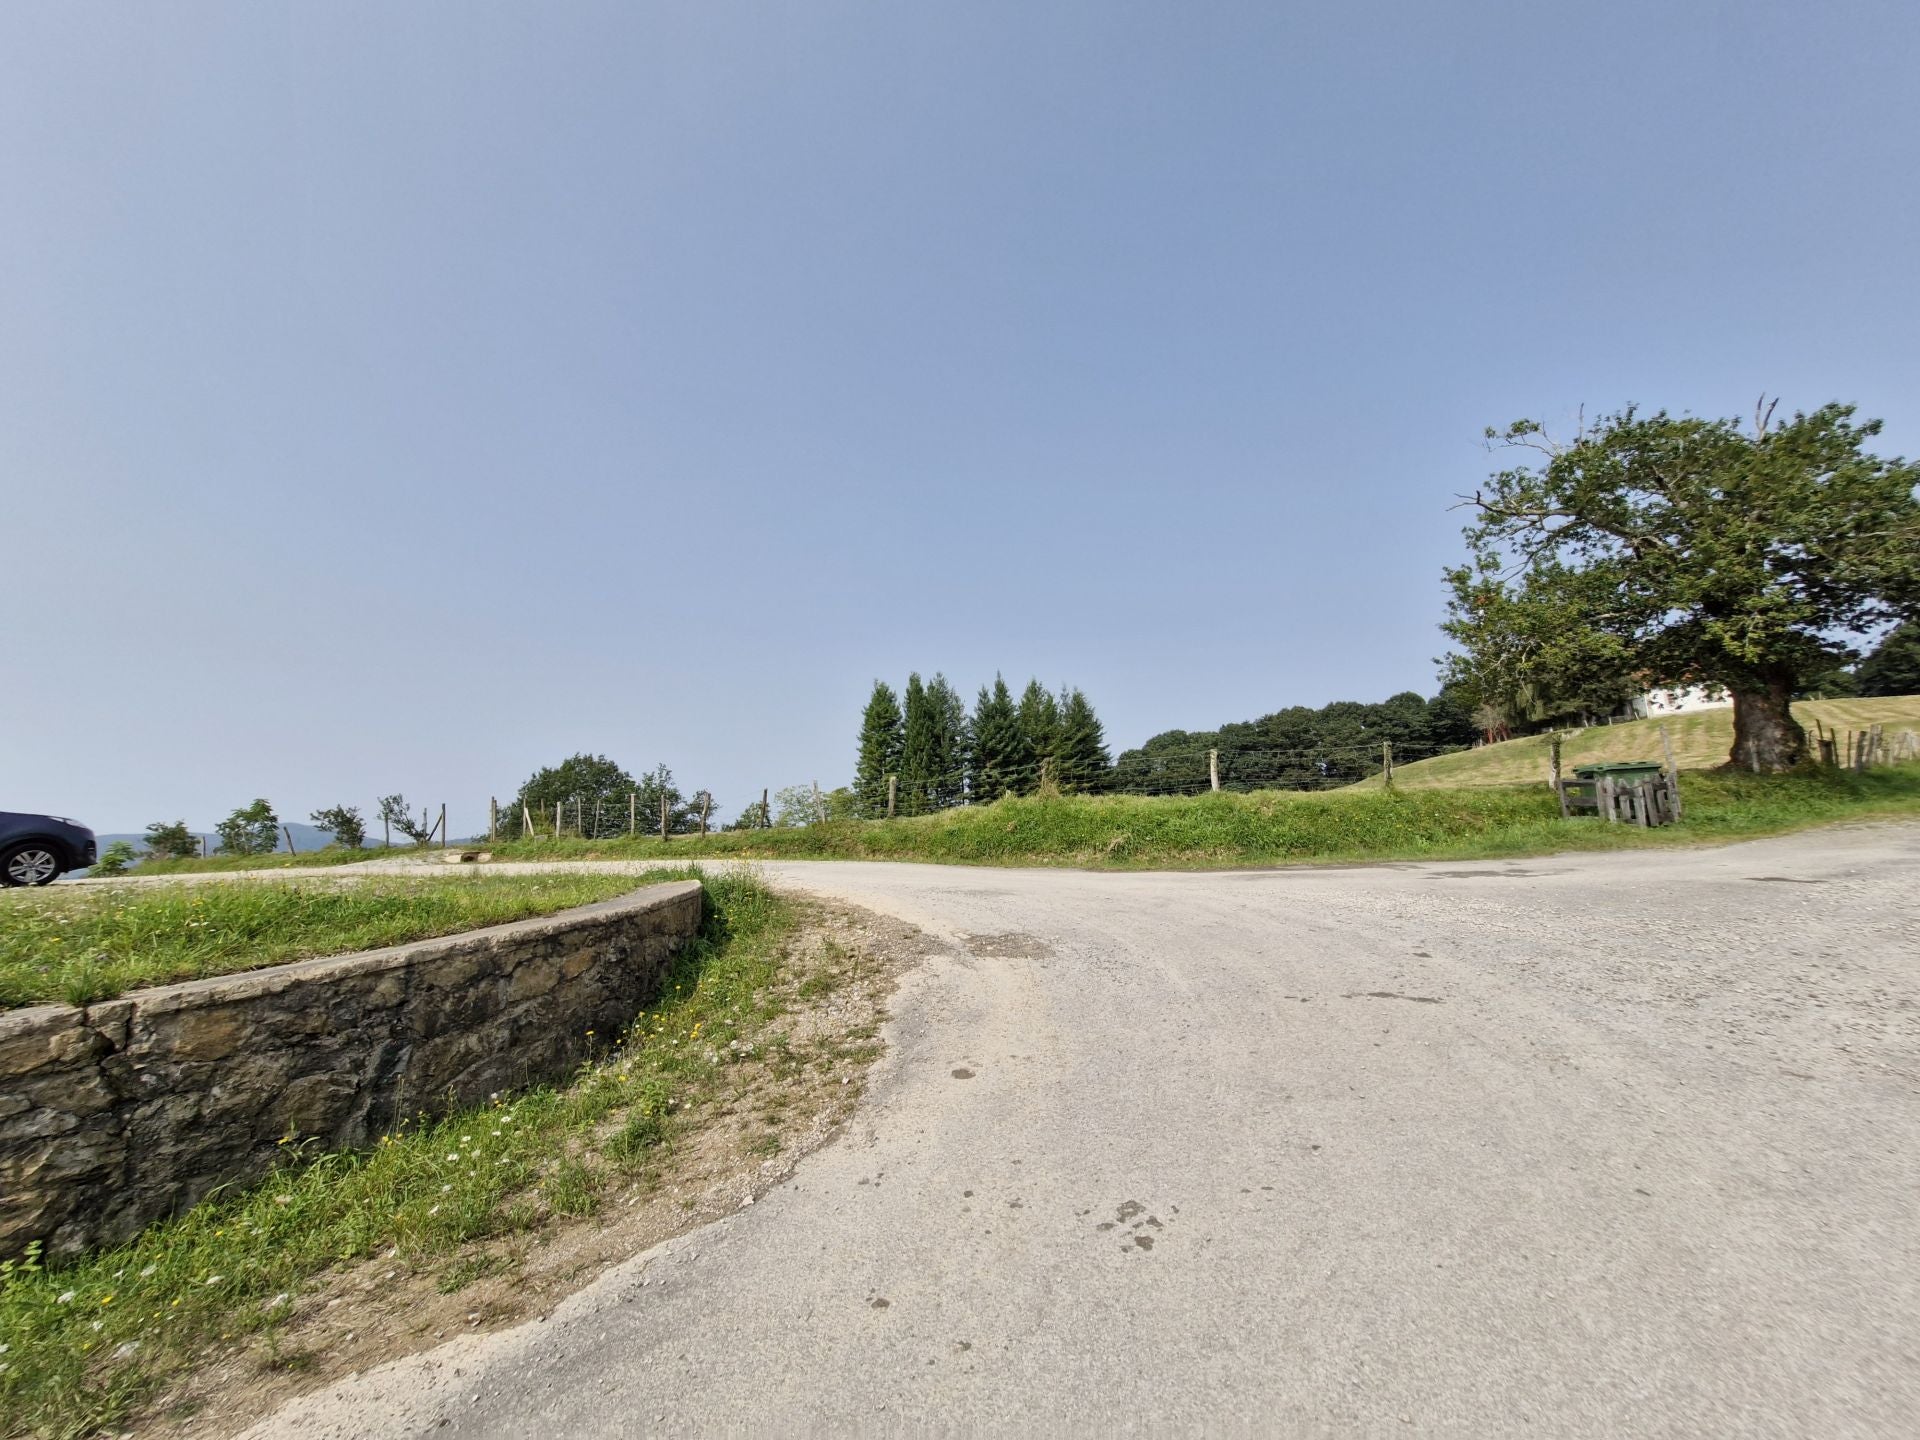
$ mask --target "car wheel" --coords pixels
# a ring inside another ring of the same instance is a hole
[[[0,851],[0,883],[9,886],[35,886],[49,884],[61,874],[62,868],[59,856],[50,846],[40,842],[26,842]]]

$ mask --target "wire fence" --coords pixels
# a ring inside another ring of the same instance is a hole
[[[601,840],[652,834],[707,834],[713,824],[713,799],[705,790],[685,798],[675,791],[654,787],[597,795],[581,795],[550,801],[500,803],[495,797],[488,800],[488,840],[563,838]]]
[[[765,828],[849,818],[871,819],[929,814],[998,800],[1005,795],[1059,794],[1176,796],[1225,791],[1333,789],[1392,771],[1394,766],[1469,747],[1384,741],[1344,745],[1303,747],[1257,746],[1189,747],[1124,752],[1117,763],[1076,766],[1070,756],[1006,763],[971,755],[930,773],[915,775],[898,770],[845,789],[823,792],[818,785],[787,788],[777,796],[765,789],[733,819],[731,828]],[[711,793],[699,791],[688,796],[652,785],[617,792],[532,802],[488,800],[488,840],[528,839],[604,840],[652,835],[704,835],[720,827]]]
[[[885,789],[856,787],[857,812],[868,818],[929,813],[997,800],[1003,795],[1044,793],[1173,796],[1225,791],[1333,789],[1384,774],[1390,776],[1395,766],[1471,748],[1466,746],[1384,741],[1332,746],[1299,747],[1261,746],[1198,747],[1126,751],[1114,765],[1076,769],[1067,757],[1003,765],[979,759],[925,776],[891,772],[883,777]]]

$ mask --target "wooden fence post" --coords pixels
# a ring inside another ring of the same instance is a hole
[[[897,775],[891,774],[887,777],[888,785],[887,819],[893,819],[895,814],[897,791]]]
[[[1550,739],[1550,782],[1558,801],[1561,818],[1569,818],[1569,810],[1562,779],[1562,738],[1556,731]]]
[[[1382,741],[1383,784],[1390,789],[1393,785],[1393,767],[1392,746],[1390,741]]]
[[[1616,782],[1609,776],[1602,776],[1596,788],[1601,808],[1608,823],[1617,823],[1619,819],[1616,804]]]
[[[391,828],[389,816],[384,809],[382,814],[383,826],[383,849],[391,849]]]
[[[813,812],[813,823],[818,823],[825,818],[820,789],[816,780],[812,782]]]
[[[711,793],[703,790],[700,820],[700,836],[704,839],[708,833],[708,821],[711,805]]]
[[[629,804],[629,831],[630,837],[637,836],[637,789],[630,791]]]
[[[447,807],[443,801],[440,812],[439,826],[442,850],[448,849],[449,839],[447,825]]]
[[[771,828],[772,824],[769,800],[769,791],[768,787],[763,787],[762,798],[758,828]]]
[[[554,837],[556,841],[561,838],[563,802],[556,800],[554,818]]]
[[[489,844],[497,842],[498,830],[498,808],[497,797],[490,797],[489,810]]]
[[[1677,821],[1681,814],[1681,804],[1677,762],[1667,727],[1663,722],[1659,727],[1666,764],[1671,820]]]
[[[290,826],[283,824],[281,828],[286,839],[287,847],[290,855],[294,855],[298,853],[291,835]]]
[[[663,786],[660,801],[660,813],[659,817],[660,831],[660,837],[663,844],[669,841],[669,798]]]
[[[1218,748],[1211,748],[1209,753],[1210,787],[1212,791],[1216,792],[1220,790],[1220,785],[1218,759]]]

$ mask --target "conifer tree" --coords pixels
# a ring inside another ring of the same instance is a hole
[[[1056,781],[1058,777],[1056,764],[1060,725],[1060,709],[1058,701],[1036,678],[1030,680],[1021,697],[1017,712],[1017,723],[1025,745],[1027,769],[1016,789],[1030,793],[1039,787],[1043,773],[1051,770]]]
[[[936,674],[927,686],[928,703],[934,717],[935,734],[930,792],[933,809],[944,809],[963,803],[965,799],[969,742],[967,714],[963,700],[942,674]]]
[[[1056,765],[1059,783],[1063,790],[1085,793],[1104,789],[1112,762],[1104,740],[1103,726],[1082,691],[1075,688],[1065,692],[1061,703]]]
[[[927,814],[933,807],[932,792],[938,742],[936,716],[929,699],[929,692],[916,672],[911,674],[906,687],[898,791],[899,813],[907,815]]]
[[[899,772],[902,744],[902,717],[896,694],[882,681],[876,681],[863,716],[854,786],[861,815],[869,818],[885,816],[887,808],[887,775]]]
[[[991,690],[983,686],[978,693],[972,724],[969,782],[970,798],[976,803],[993,803],[1008,791],[1019,789],[1030,769],[1024,737],[1020,729],[1016,708],[1004,679],[997,674]]]

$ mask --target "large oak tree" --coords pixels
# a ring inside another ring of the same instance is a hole
[[[1760,409],[1751,423],[1622,411],[1558,444],[1532,420],[1486,434],[1494,447],[1525,453],[1521,464],[1497,473],[1466,502],[1478,515],[1465,532],[1473,558],[1447,574],[1453,593],[1447,630],[1467,651],[1465,669],[1486,682],[1564,692],[1598,671],[1625,666],[1649,685],[1717,683],[1732,693],[1735,709],[1734,765],[1769,771],[1792,767],[1805,755],[1805,736],[1789,711],[1797,682],[1855,654],[1850,642],[1893,619],[1920,613],[1920,467],[1868,452],[1880,422],[1854,423],[1852,407],[1832,404],[1780,423]]]

